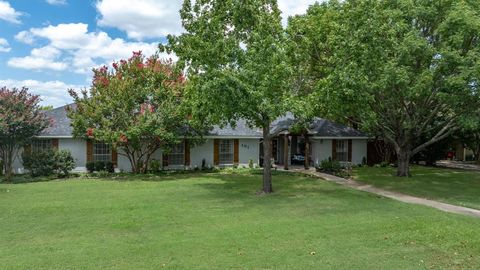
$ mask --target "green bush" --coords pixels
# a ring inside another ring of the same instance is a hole
[[[367,159],[368,158],[364,157],[362,159],[362,166],[366,166],[368,162],[367,163]]]
[[[37,151],[32,153],[26,152],[22,153],[23,166],[28,172],[32,177],[44,176],[48,176],[53,174],[56,168],[55,152],[51,150],[47,150],[43,151]]]
[[[66,150],[62,150],[55,152],[54,158],[55,160],[55,170],[57,173],[59,177],[65,177],[69,176],[70,172],[75,168],[75,162],[73,157],[72,156],[70,151]]]
[[[86,163],[86,168],[89,173],[93,173],[95,170],[95,162],[91,161],[90,161]]]
[[[343,168],[340,163],[329,158],[330,159],[328,159],[321,161],[321,162],[317,168],[317,170],[324,172],[331,173],[335,173],[333,174],[340,172]]]
[[[161,162],[159,160],[153,159],[152,161],[151,159],[150,165],[150,167],[149,165],[151,171],[155,173],[161,171]]]
[[[253,159],[249,159],[248,167],[251,169],[255,168],[254,167],[254,164]]]
[[[103,161],[96,161],[94,164],[95,171],[98,172],[102,171],[106,171],[106,163]]]
[[[115,171],[115,167],[113,163],[114,162],[109,161],[107,162],[105,162],[105,170],[110,173],[114,173]]]
[[[4,166],[3,160],[0,160],[0,176],[4,175],[3,174]]]

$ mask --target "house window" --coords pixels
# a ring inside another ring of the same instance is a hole
[[[102,161],[106,162],[108,161],[112,161],[112,153],[111,146],[107,144],[99,142],[95,142],[93,146],[93,161],[97,162],[98,161]]]
[[[346,140],[337,140],[337,148],[336,146],[337,152],[337,161],[343,162],[347,162],[348,160],[348,141]]]
[[[232,140],[220,140],[219,143],[219,161],[220,165],[234,164],[234,141]]]
[[[36,139],[32,141],[32,152],[36,152],[37,153],[41,151],[53,150],[52,149],[52,140],[50,139]]]
[[[168,156],[168,164],[171,165],[184,165],[185,163],[185,158],[184,143],[182,142],[183,143],[175,144],[172,148],[170,153]]]
[[[337,161],[343,162],[347,162],[348,160],[348,140],[337,140],[336,143],[336,155]]]

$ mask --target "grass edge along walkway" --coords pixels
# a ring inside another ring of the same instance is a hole
[[[445,203],[433,200],[426,199],[404,194],[402,193],[389,191],[371,186],[371,185],[364,184],[354,180],[341,178],[336,176],[315,171],[315,170],[296,169],[291,172],[298,172],[332,182],[361,191],[372,193],[378,195],[399,201],[407,203],[422,205],[430,207],[446,212],[458,214],[480,218],[480,210]]]

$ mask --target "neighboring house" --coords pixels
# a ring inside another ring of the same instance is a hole
[[[287,131],[294,121],[292,115],[288,115],[279,119],[272,124],[272,133],[276,135],[273,140],[273,156],[276,164],[282,165],[296,163],[302,163],[305,158],[305,149],[307,145],[310,150],[308,160],[310,165],[315,165],[326,159],[330,158],[343,162],[351,162],[355,164],[360,164],[367,158],[367,142],[368,136],[352,128],[341,125],[322,119],[315,119],[309,128],[307,134],[291,134]],[[165,169],[180,169],[201,167],[203,162],[206,166],[215,166],[222,167],[238,165],[247,166],[251,160],[254,164],[261,165],[263,158],[262,134],[260,129],[250,128],[245,121],[241,120],[236,123],[234,128],[230,126],[222,127],[215,127],[208,135],[204,136],[205,142],[200,145],[191,146],[187,139],[175,146],[169,153],[164,155],[160,149],[152,158],[161,161]],[[89,140],[73,138],[71,123],[64,106],[45,112],[53,121],[53,125],[47,129],[31,143],[31,151],[37,151],[43,149],[65,149],[71,151],[76,163],[76,171],[85,171],[87,161],[112,161],[119,171],[130,171],[131,168],[127,158],[113,151],[109,145]],[[14,167],[16,172],[23,173],[21,160],[17,160]]]

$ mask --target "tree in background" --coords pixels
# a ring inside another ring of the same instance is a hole
[[[321,44],[317,53],[311,44],[311,60],[317,62],[319,73],[325,71],[325,75],[316,88],[318,97],[328,104],[336,104],[337,114],[358,122],[364,130],[381,137],[393,144],[398,158],[397,176],[410,176],[409,164],[411,157],[429,146],[438,142],[460,129],[462,122],[469,118],[479,105],[480,49],[480,1],[412,1],[406,0],[390,1],[367,0],[369,1],[333,1],[319,5],[312,6],[303,19],[307,29],[313,25],[321,25],[325,32],[317,33],[311,30],[311,39]]]
[[[458,139],[463,143],[465,147],[471,149],[474,155],[474,159],[476,163],[480,164],[480,118],[478,114],[477,117],[473,117],[470,121],[466,122],[465,123],[462,130],[456,134]]]
[[[188,93],[193,101],[193,114],[201,116],[211,122],[223,125],[241,118],[246,119],[249,125],[262,128],[263,132],[264,161],[263,168],[263,193],[272,193],[271,172],[271,122],[287,112],[284,104],[285,96],[289,94],[289,69],[286,62],[285,41],[285,34],[281,24],[280,12],[276,1],[272,0],[227,1],[221,0],[192,1],[185,0],[180,12],[185,33],[179,36],[168,36],[168,46],[159,45],[161,50],[172,51],[179,57],[179,61],[188,71],[189,79],[192,83]]]
[[[173,144],[180,142],[183,138],[196,135],[197,130],[194,122],[189,120],[190,113],[185,103],[184,92],[186,81],[184,75],[178,71],[172,61],[164,61],[155,56],[147,58],[143,56],[141,52],[135,52],[131,58],[113,63],[113,69],[102,67],[94,70],[94,75],[92,85],[89,91],[85,90],[79,95],[71,89],[70,94],[74,99],[76,107],[69,109],[68,115],[72,120],[75,136],[99,141],[109,144],[115,149],[119,150],[118,154],[127,157],[134,173],[147,172],[150,159],[155,152],[161,148],[167,152]]]
[[[50,125],[50,121],[46,117],[40,110],[39,103],[39,96],[33,95],[29,93],[27,88],[17,89],[18,88],[8,89],[3,86],[0,90],[0,158],[3,162],[3,168],[0,168],[5,171],[5,179],[10,182],[13,172],[13,164],[18,156],[18,152],[22,147],[30,142],[33,137],[38,135],[46,128]]]
[[[290,93],[285,102],[290,111],[295,115],[295,122],[290,129],[290,132],[303,135],[308,143],[308,130],[315,117],[326,117],[337,120],[339,122],[345,122],[345,117],[335,119],[336,115],[331,115],[331,107],[339,104],[327,104],[320,91],[315,90],[324,87],[326,81],[333,68],[331,58],[334,52],[329,49],[328,37],[333,34],[334,27],[330,25],[339,15],[334,5],[329,6],[329,8],[318,8],[318,3],[308,9],[309,16],[304,16],[300,15],[289,18],[286,33],[287,38],[286,49],[287,61],[292,70],[289,82]],[[310,150],[307,146],[306,149],[305,169],[309,169],[309,162],[308,158]],[[313,16],[320,18],[319,20],[315,20],[309,19]]]

